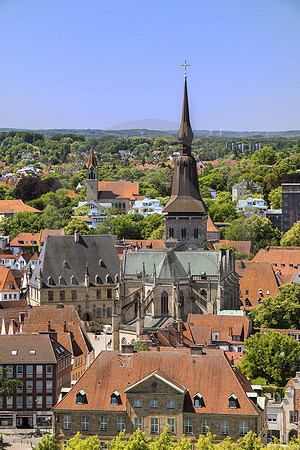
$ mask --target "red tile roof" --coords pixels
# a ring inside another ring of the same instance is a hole
[[[289,276],[289,279],[292,279],[297,273],[300,267],[300,247],[286,247],[272,246],[265,249],[260,249],[251,261],[268,262],[273,265],[274,270],[278,272],[280,275]]]
[[[235,248],[237,252],[248,254],[250,254],[251,253],[252,243],[251,241],[235,241],[225,240],[221,240],[218,242],[213,244],[213,245],[215,249],[219,249],[222,245],[230,246]]]
[[[16,199],[14,200],[0,200],[0,214],[11,214],[15,213],[24,212],[42,213],[43,212],[39,210],[23,203],[21,199]]]
[[[242,415],[257,416],[261,414],[261,409],[249,399],[245,392],[253,392],[250,382],[237,370],[234,370],[223,352],[219,350],[206,349],[205,354],[195,356],[185,351],[178,350],[170,352],[137,352],[133,354],[121,354],[117,351],[102,351],[72,389],[54,408],[54,410],[97,411],[126,411],[126,390],[157,370],[163,371],[179,385],[184,386],[188,391],[184,407],[185,411],[194,411],[191,399],[198,391],[202,393],[205,406],[201,408],[201,413],[206,414]],[[75,404],[76,395],[82,388],[86,393],[87,403],[79,406]],[[228,397],[233,393],[238,397],[239,409],[228,409]],[[110,395],[117,390],[120,394],[120,405],[110,405]]]
[[[139,194],[139,185],[138,181],[126,181],[121,180],[117,181],[98,181],[98,188],[100,199],[120,198],[128,199],[132,200],[136,200],[136,198]]]

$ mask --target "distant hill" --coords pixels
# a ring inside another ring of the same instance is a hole
[[[107,130],[123,130],[140,129],[144,130],[145,129],[154,131],[158,130],[163,131],[167,131],[179,129],[179,124],[175,122],[165,121],[167,120],[149,119],[142,120],[137,120],[126,122],[121,123],[107,128]]]
[[[177,138],[178,128],[172,128],[174,129],[165,130],[141,128],[121,129],[111,129],[107,130],[95,129],[38,129],[34,130],[15,128],[0,128],[0,132],[17,131],[35,131],[43,134],[48,137],[58,134],[66,134],[70,133],[74,134],[83,135],[88,138],[99,138],[103,136],[110,135],[122,138],[143,137],[153,138],[158,137],[173,138]],[[194,130],[194,138],[206,136],[221,137],[231,139],[243,139],[247,138],[259,140],[260,139],[275,137],[288,138],[300,137],[300,130],[278,131],[267,132],[263,131],[244,131]],[[173,122],[164,121],[160,121],[170,124]],[[128,124],[133,124],[133,122],[128,122]],[[139,123],[144,121],[135,121]],[[125,123],[120,125],[125,125]]]

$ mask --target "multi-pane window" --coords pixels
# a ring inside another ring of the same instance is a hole
[[[23,366],[17,366],[17,375],[23,375]]]
[[[36,390],[42,390],[43,388],[43,381],[41,380],[37,380],[36,383]]]
[[[192,423],[192,419],[185,419],[184,422],[184,433],[187,434],[191,434],[193,430]]]
[[[125,426],[125,424],[124,417],[118,417],[117,420],[117,431],[119,432],[124,430]]]
[[[223,420],[221,423],[221,434],[224,435],[228,435],[229,433],[229,424],[228,420]]]
[[[134,422],[134,428],[135,430],[140,429],[142,429],[142,418],[138,417],[135,417]]]
[[[33,367],[32,365],[28,365],[27,367],[26,365],[26,372],[27,376],[32,376],[33,372]]]
[[[97,300],[101,300],[101,289],[97,289],[96,294],[96,296]]]
[[[8,407],[13,405],[13,398],[11,397],[7,397],[6,402]]]
[[[43,402],[43,397],[40,395],[36,397],[36,402],[37,406],[42,406]]]
[[[111,299],[112,297],[112,289],[107,289],[107,299]]]
[[[209,420],[206,420],[206,419],[202,421],[202,434],[204,434],[204,436],[207,432],[210,425],[210,424]]]
[[[100,416],[100,431],[107,431],[108,427],[108,421],[107,416]]]
[[[11,377],[13,374],[13,367],[11,366],[6,366],[6,375],[7,377]]]
[[[46,396],[46,405],[47,405],[50,406],[48,405],[52,406],[52,396]]]
[[[292,411],[290,411],[290,423],[293,423],[297,422],[297,417],[298,415],[296,410]]]
[[[174,409],[175,405],[173,400],[169,400],[167,403],[167,408],[170,409]]]
[[[53,367],[51,365],[47,365],[46,368],[46,374],[48,375],[52,375],[53,371]]]
[[[171,433],[175,433],[175,419],[173,418],[169,418],[167,419],[167,423],[170,427],[170,431]]]
[[[134,400],[134,407],[137,408],[141,408],[142,406],[142,401],[141,399],[138,399]]]
[[[26,399],[26,403],[27,407],[32,407],[33,399],[33,397],[31,396],[27,396]]]
[[[100,442],[100,449],[103,450],[107,450],[108,448],[106,442]]]
[[[82,416],[82,428],[81,426],[82,431],[86,431],[89,430],[89,420],[88,416]]]
[[[28,380],[27,382],[26,380],[26,389],[28,390],[32,390],[33,388],[33,382],[32,380]]]
[[[71,415],[64,415],[63,418],[63,422],[64,430],[70,430],[71,428]]]
[[[150,404],[151,408],[158,408],[158,400],[151,400]]]
[[[17,402],[16,400],[17,406],[23,406],[23,397],[21,396],[17,396]]]
[[[76,290],[72,290],[71,292],[71,296],[72,300],[77,300],[77,291]]]
[[[159,419],[157,418],[151,418],[151,433],[159,433]]]
[[[247,434],[248,432],[248,422],[246,421],[240,421],[240,435],[243,436]]]
[[[43,373],[43,366],[41,365],[37,365],[36,368],[36,372],[37,376],[41,376]]]
[[[47,380],[46,383],[46,390],[52,390],[53,386],[52,380]]]

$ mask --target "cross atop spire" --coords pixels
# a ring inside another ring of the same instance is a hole
[[[184,78],[187,78],[187,72],[186,68],[192,66],[189,64],[187,64],[187,60],[185,58],[184,63],[184,64],[179,65],[182,67],[184,67]]]

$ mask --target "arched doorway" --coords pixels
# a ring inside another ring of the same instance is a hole
[[[168,315],[168,294],[165,290],[161,295],[161,314],[164,315]]]
[[[290,431],[289,434],[289,441],[293,438],[297,438],[298,435],[297,430],[294,429]]]
[[[93,320],[91,318],[91,314],[87,312],[83,314],[83,321],[89,321]]]

